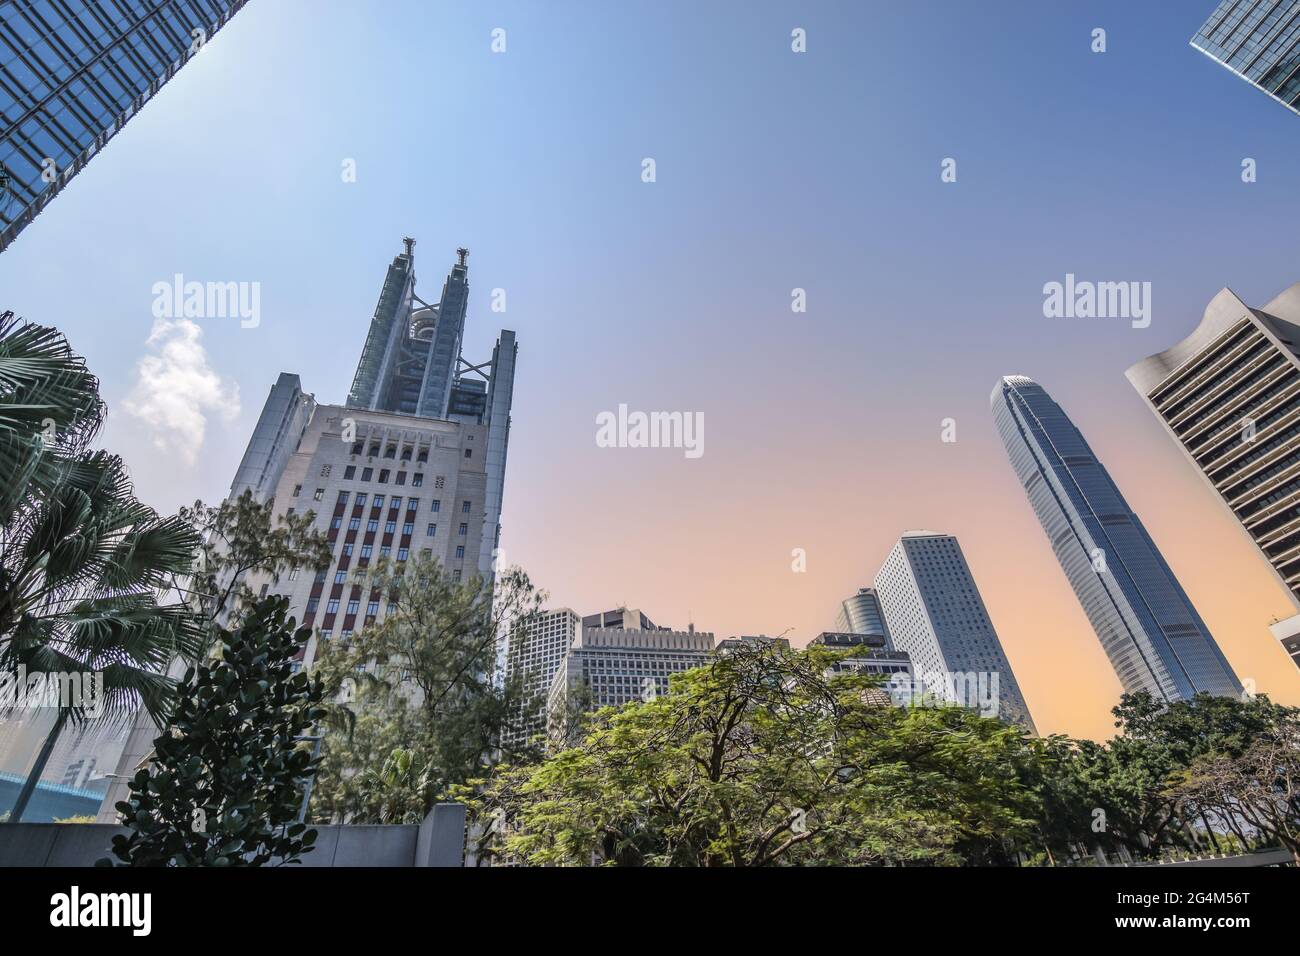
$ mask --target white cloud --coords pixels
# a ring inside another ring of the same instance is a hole
[[[237,383],[223,379],[210,367],[206,350],[201,342],[202,331],[198,325],[186,319],[157,319],[145,344],[151,351],[137,365],[137,380],[124,402],[125,410],[150,428],[152,445],[161,451],[178,455],[187,466],[193,466],[202,446],[210,414],[226,422],[235,419],[241,409]]]

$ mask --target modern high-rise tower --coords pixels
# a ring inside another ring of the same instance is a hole
[[[889,647],[889,634],[877,592],[872,587],[861,588],[852,596],[842,602],[836,616],[835,627],[837,632],[848,633],[882,639],[885,647]]]
[[[202,48],[245,4],[246,0],[9,0],[0,4],[0,223],[1,252],[178,70],[202,52]]]
[[[304,667],[311,665],[319,641],[345,638],[385,617],[389,603],[356,574],[386,557],[398,563],[423,557],[437,559],[452,580],[491,579],[495,572],[517,345],[512,331],[501,330],[490,361],[470,365],[460,355],[467,289],[466,252],[461,249],[446,286],[458,288],[447,311],[425,305],[415,294],[413,240],[406,240],[406,251],[390,266],[348,405],[323,404],[304,391],[297,374],[281,373],[269,395],[232,482],[231,498],[249,490],[258,502],[273,501],[275,515],[315,513],[315,527],[327,537],[332,560],[325,568],[290,570],[277,581],[258,573],[244,581],[256,594],[276,593],[288,598],[291,616],[315,630],[303,654]],[[157,729],[144,717],[137,721],[117,770],[128,777],[147,752]],[[442,376],[449,385],[432,387],[450,396],[434,415],[417,414],[421,401],[411,386]],[[444,341],[439,330],[444,315],[453,328],[454,352],[449,361],[428,344]],[[99,819],[111,822],[113,802],[126,798],[122,786],[114,784]],[[390,351],[400,358],[372,364],[373,355]]]
[[[1300,113],[1300,0],[1223,0],[1190,41],[1191,45],[1294,112]]]
[[[990,397],[996,423],[1010,460],[1062,568],[1127,693],[1145,691],[1167,701],[1185,700],[1201,692],[1237,697],[1243,692],[1234,672],[1156,546],[1074,423],[1040,385],[1023,376],[1006,376],[997,383]]]
[[[975,706],[975,694],[993,696],[999,719],[1020,724],[1036,734],[1033,721],[956,537],[924,531],[909,531],[897,542],[873,581],[887,622],[892,648],[909,654],[913,675],[927,691],[962,706]]]
[[[1181,342],[1132,366],[1125,374],[1265,558],[1300,612],[1300,284],[1293,285],[1261,308],[1255,310],[1225,287],[1208,304],[1200,324]],[[1300,631],[1299,614],[1271,626],[1274,634],[1287,648]]]

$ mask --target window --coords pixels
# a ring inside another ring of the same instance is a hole
[[[440,499],[433,499],[431,503],[431,511],[437,514],[440,510]]]
[[[363,469],[361,479],[364,483],[372,480],[373,468],[368,467]]]
[[[313,500],[318,502],[323,500],[325,489],[321,488],[317,488],[314,493]]]
[[[341,517],[334,517],[331,521],[330,528],[335,531],[341,527],[342,519]]]
[[[299,485],[295,485],[291,496],[297,498],[300,494],[303,486],[300,483]]]
[[[346,480],[350,480],[354,479],[356,471],[356,467],[353,465],[345,466],[344,479]]]
[[[413,487],[422,487],[423,481],[423,473],[417,472],[412,475],[411,483]]]
[[[436,535],[437,526],[436,523],[430,523],[427,525],[427,529],[426,533],[428,536],[432,536]]]
[[[364,445],[363,441],[355,441],[351,449],[351,455],[358,455],[362,453],[364,449]]]
[[[461,582],[461,569],[458,568],[453,571],[453,582]]]
[[[336,584],[342,584],[346,582],[347,576],[347,570],[338,570],[335,575],[334,582]]]
[[[294,566],[290,571],[288,575],[288,581],[294,581],[298,580],[300,568]]]
[[[385,448],[383,457],[386,459],[393,459],[396,455],[396,447],[390,444]]]
[[[407,511],[413,513],[418,511],[419,502],[419,498],[409,498],[407,504]]]
[[[332,599],[328,601],[326,612],[328,614],[336,614],[339,606],[339,599]]]
[[[403,535],[409,536],[413,534],[414,522],[407,522],[403,524]]]
[[[330,640],[332,636],[332,629],[321,629],[320,634],[321,638],[326,641]]]
[[[462,513],[466,514],[470,513],[471,509],[471,501],[465,500],[462,504]]]
[[[336,506],[346,506],[349,498],[349,492],[345,491],[340,491],[337,499]]]
[[[376,600],[371,600],[367,606],[367,616],[373,617],[378,614],[379,606],[379,602]]]
[[[404,561],[408,560],[409,554],[409,549],[405,548],[399,548],[397,559],[399,561]]]
[[[327,568],[318,568],[315,574],[314,582],[318,584],[322,584],[325,582],[327,573]]]
[[[429,560],[432,556],[432,550],[428,548],[423,548],[425,549],[421,549],[420,554],[421,558],[425,560]]]
[[[389,469],[382,469],[379,474],[378,479],[379,483],[387,483],[389,476]]]
[[[428,461],[428,449],[422,449],[417,455],[416,459],[418,462],[425,463]]]
[[[390,520],[385,523],[385,533],[390,534],[395,533],[396,527],[396,522]]]
[[[368,456],[373,457],[379,455],[380,447],[378,443],[372,443],[369,447],[368,452]]]
[[[291,507],[286,510],[286,515],[290,516],[295,513],[296,509]]]
[[[457,546],[455,556],[458,559],[463,559],[465,550],[464,546]]]
[[[360,518],[354,517],[349,520],[348,526],[350,531],[355,531],[359,529],[360,525]]]
[[[378,519],[370,519],[367,523],[367,531],[372,534],[378,530]]]
[[[391,554],[391,547],[387,546],[381,546],[380,550],[380,554],[381,558],[388,558]]]
[[[390,508],[395,509],[400,509],[402,501],[402,498],[399,496],[393,496],[390,500]]]
[[[472,457],[472,449],[467,448],[464,452],[464,456],[467,460]]]
[[[372,556],[373,546],[369,544],[364,544],[361,549],[360,558],[364,559],[368,559]]]
[[[468,527],[467,523],[460,523],[458,531],[458,536],[467,536]]]
[[[307,613],[314,613],[317,611],[320,599],[314,598],[308,600],[306,607]]]
[[[400,486],[406,484],[406,472],[399,471],[395,476],[395,483]]]
[[[350,543],[345,543],[342,552],[343,556],[351,556],[353,552],[353,545]]]
[[[355,615],[359,609],[359,601],[354,599],[349,601],[346,606],[346,615]]]
[[[373,507],[377,510],[383,507],[385,499],[385,495],[376,495],[373,500]]]
[[[359,493],[356,497],[355,504],[358,509],[362,509],[366,505],[367,499],[367,494],[363,493]]]

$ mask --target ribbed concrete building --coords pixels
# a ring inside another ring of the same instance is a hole
[[[1186,700],[1200,692],[1236,697],[1243,692],[1235,674],[1159,550],[1083,436],[1064,411],[1039,384],[1024,376],[1005,376],[995,385],[990,399],[995,421],[1010,461],[1054,553],[1127,693],[1145,691],[1165,701]]]
[[[1126,376],[1263,555],[1300,611],[1300,282],[1258,309],[1253,308],[1228,289],[1223,289],[1210,301],[1198,326],[1181,342],[1132,366]],[[1300,631],[1299,615],[1274,627],[1274,634],[1283,641]]]
[[[1190,41],[1191,45],[1294,112],[1300,113],[1300,0],[1222,0]]]

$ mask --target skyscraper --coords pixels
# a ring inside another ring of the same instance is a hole
[[[1182,341],[1133,365],[1126,376],[1260,551],[1300,611],[1300,284],[1295,284],[1260,309],[1254,309],[1225,287],[1210,301],[1198,326]],[[1300,633],[1299,614],[1272,626],[1274,635],[1284,643]]]
[[[1016,722],[1036,733],[1033,721],[956,537],[925,531],[908,531],[899,539],[877,574],[874,583],[887,623],[893,648],[909,654],[913,675],[927,691],[962,706],[974,706],[986,695],[1003,721]]]
[[[312,664],[318,641],[344,637],[383,618],[389,608],[384,596],[357,579],[356,572],[386,557],[399,562],[421,557],[437,559],[454,581],[494,576],[517,347],[513,331],[501,330],[491,361],[470,365],[458,353],[466,309],[462,298],[450,312],[457,352],[450,361],[439,360],[449,381],[448,395],[479,394],[483,400],[454,408],[450,398],[436,417],[416,414],[419,400],[408,400],[408,367],[397,362],[372,375],[367,365],[374,342],[415,355],[421,343],[438,340],[439,311],[422,303],[415,294],[413,240],[406,240],[406,251],[390,266],[348,406],[323,404],[303,390],[297,374],[282,373],[270,392],[231,485],[232,498],[249,490],[258,501],[273,501],[275,515],[314,512],[316,528],[326,535],[332,555],[326,568],[291,570],[276,582],[261,574],[252,574],[244,582],[257,594],[279,593],[289,600],[291,616],[316,630],[303,653],[304,667]],[[128,776],[148,750],[156,730],[146,719],[137,721],[118,770]],[[467,290],[465,251],[461,250],[448,282]],[[110,807],[125,794],[115,785],[105,803]],[[389,309],[384,302],[395,287],[403,297]]]
[[[1300,0],[1223,0],[1191,39],[1190,44],[1296,113],[1300,110]]]
[[[545,734],[547,700],[553,678],[562,665],[569,650],[578,639],[583,627],[583,620],[569,607],[541,612],[528,620],[516,622],[510,630],[506,656],[507,672],[519,678],[523,698],[519,712],[502,735],[502,743],[512,746],[521,746]]]
[[[860,589],[853,595],[842,602],[836,617],[835,626],[837,632],[854,634],[883,639],[885,647],[889,647],[889,634],[877,592],[872,588],[866,587]]]
[[[997,383],[990,398],[996,424],[1013,467],[1061,565],[1126,692],[1146,691],[1167,701],[1185,700],[1200,692],[1237,697],[1243,692],[1234,672],[1156,546],[1072,421],[1040,385],[1023,376],[1006,376]]]
[[[0,252],[5,248],[177,71],[195,57],[247,0],[12,0],[0,4],[0,124]]]

